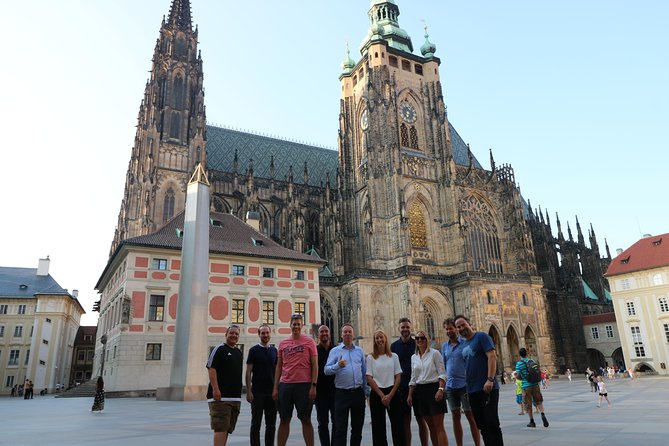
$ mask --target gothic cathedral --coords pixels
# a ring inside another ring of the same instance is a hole
[[[260,230],[284,246],[323,258],[329,263],[320,272],[321,320],[337,332],[342,323],[352,322],[363,348],[371,350],[373,330],[382,329],[393,338],[399,317],[407,316],[437,343],[444,341],[443,319],[462,313],[470,318],[477,329],[489,333],[497,346],[500,370],[513,368],[519,347],[524,347],[548,369],[585,369],[586,362],[580,315],[612,310],[607,296],[608,286],[602,276],[608,260],[600,257],[593,229],[587,248],[578,225],[579,242],[564,239],[560,225],[558,238],[553,238],[548,215],[533,210],[520,194],[511,165],[497,165],[490,154],[490,169],[484,169],[448,120],[440,76],[440,61],[427,33],[419,55],[415,54],[411,39],[398,23],[399,9],[393,0],[372,0],[369,12],[370,26],[356,62],[347,52],[341,76],[338,152],[205,124],[202,60],[197,49],[197,30],[192,27],[189,0],[173,0],[168,19],[163,21],[154,52],[152,70],[140,108],[137,129],[112,251],[125,239],[154,232],[184,209],[185,185],[197,162],[205,162],[212,186],[211,209],[244,217],[250,210],[260,215]]]

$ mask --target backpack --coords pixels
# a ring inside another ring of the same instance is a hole
[[[531,384],[539,384],[542,380],[541,375],[541,371],[539,366],[536,362],[531,359],[525,360],[527,371],[527,381]]]

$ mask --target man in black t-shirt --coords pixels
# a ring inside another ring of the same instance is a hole
[[[206,364],[210,381],[207,394],[211,423],[211,427],[214,432],[214,446],[226,446],[228,435],[233,432],[239,415],[241,402],[243,360],[241,351],[236,347],[241,329],[236,325],[231,325],[226,332],[226,342],[215,347],[212,351]]]
[[[329,326],[323,325],[318,328],[318,336],[319,342],[317,346],[318,360],[318,372],[316,405],[318,425],[318,433],[321,446],[330,446],[334,437],[334,396],[335,394],[334,375],[325,375],[324,370],[329,354],[333,347],[331,340]],[[332,432],[330,433],[329,428],[330,422],[332,425]]]
[[[269,344],[271,338],[269,325],[264,324],[259,327],[258,332],[260,343],[250,348],[247,359],[246,380],[246,399],[251,405],[251,415],[250,442],[251,446],[260,446],[260,431],[263,414],[265,415],[265,446],[274,446],[277,409],[276,403],[272,397],[272,393],[274,381],[274,374],[277,356],[277,349]]]

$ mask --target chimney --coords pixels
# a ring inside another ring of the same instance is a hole
[[[260,228],[259,221],[259,216],[260,218],[259,212],[252,211],[248,211],[246,214],[246,223],[250,226],[255,230],[259,232]]]
[[[49,274],[49,268],[50,260],[48,255],[45,259],[39,259],[39,262],[36,275],[39,276],[48,276]]]
[[[622,248],[617,248],[616,251],[616,255],[618,255],[622,254],[623,250]]]
[[[74,289],[72,292],[72,297],[76,299],[78,298],[78,293],[79,293],[77,289]]]

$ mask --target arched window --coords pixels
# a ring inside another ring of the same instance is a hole
[[[486,295],[487,297],[487,303],[490,304],[494,304],[494,299],[493,295],[491,291],[487,291]]]
[[[163,209],[163,220],[164,222],[172,218],[174,214],[175,196],[174,191],[171,187],[166,191],[165,195]]]
[[[418,134],[416,129],[415,126],[411,126],[409,131],[410,135],[410,147],[415,150],[419,150],[418,139]]]
[[[522,302],[523,306],[528,306],[529,304],[528,297],[526,293],[523,293],[522,296]]]
[[[434,342],[436,338],[436,335],[434,319],[431,313],[426,308],[425,317],[425,324],[427,335],[429,336],[431,341]]]
[[[172,97],[173,95],[173,109],[183,109],[183,80],[181,76],[177,75],[173,82]]]
[[[171,117],[169,137],[171,138],[178,139],[180,138],[180,113],[175,111],[172,111]]]
[[[487,204],[473,195],[471,195],[461,201],[461,214],[463,222],[463,226],[466,236],[466,247],[468,256],[472,264],[474,270],[492,273],[503,273],[500,246],[499,240],[497,234],[497,229],[492,212]]]
[[[406,124],[402,123],[400,127],[400,138],[401,146],[404,147],[410,147],[409,142],[408,128],[407,128]]]
[[[418,248],[427,248],[427,237],[425,220],[421,204],[417,201],[414,201],[409,210],[409,227],[411,246]]]

